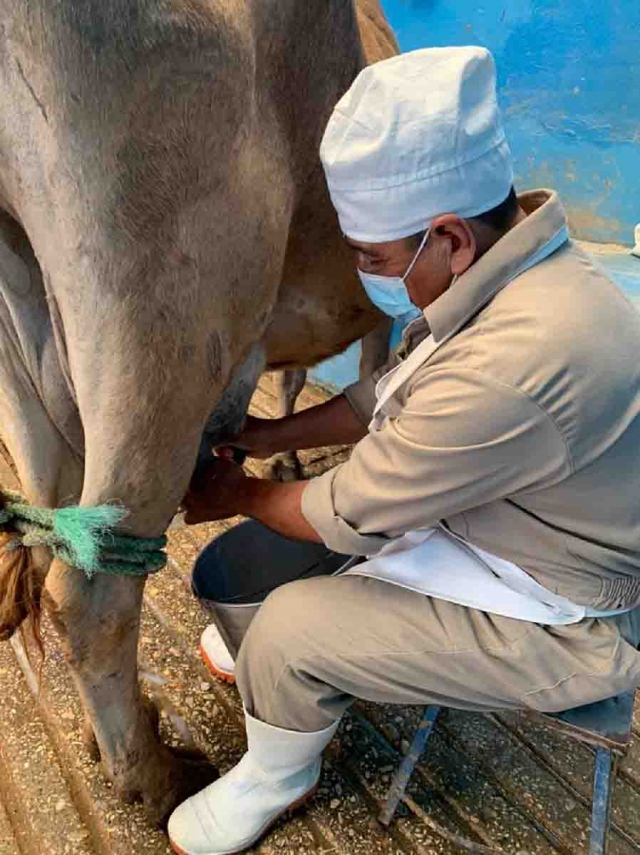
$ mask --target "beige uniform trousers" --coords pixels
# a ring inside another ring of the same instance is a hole
[[[252,715],[274,726],[299,731],[317,731],[336,721],[355,698],[390,704],[440,704],[461,709],[479,710],[528,708],[540,711],[557,711],[596,701],[640,685],[640,609],[616,618],[587,619],[570,626],[544,626],[488,614],[419,594],[375,579],[350,576],[316,578],[287,584],[271,593],[247,630],[236,663],[236,680],[246,708]]]

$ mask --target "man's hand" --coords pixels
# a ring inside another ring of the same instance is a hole
[[[302,513],[302,495],[306,486],[305,482],[283,484],[246,476],[241,467],[227,459],[217,458],[197,473],[182,503],[185,514],[185,524],[190,525],[227,518],[231,516],[242,515],[254,518],[287,537],[315,542],[322,542],[321,538]]]
[[[193,480],[181,506],[185,511],[184,519],[187,526],[231,517],[241,513],[243,486],[248,479],[241,466],[219,457],[210,462],[205,469],[198,473],[196,484]]]
[[[291,451],[328,445],[338,445],[355,443],[366,435],[367,428],[358,418],[345,397],[340,395],[320,405],[280,419],[262,419],[248,416],[242,432],[231,440],[229,445],[216,449],[219,455],[228,458],[232,456],[231,446],[245,450],[250,457],[265,458],[280,452]]]
[[[227,445],[216,450],[220,457],[231,458],[234,447],[245,451],[247,455],[253,458],[262,459],[270,457],[280,449],[275,447],[279,426],[279,420],[273,419],[264,419],[247,416],[242,432],[232,439],[233,448]]]

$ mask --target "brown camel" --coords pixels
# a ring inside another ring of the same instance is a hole
[[[0,436],[15,464],[25,497],[34,505],[52,508],[75,503],[87,508],[118,500],[129,513],[119,531],[140,538],[162,535],[183,496],[201,449],[239,428],[258,377],[265,368],[305,367],[340,351],[372,329],[381,318],[364,296],[329,201],[317,150],[331,110],[365,62],[358,23],[371,59],[394,53],[396,46],[376,0],[362,0],[356,13],[352,0],[96,0],[0,0]],[[28,558],[22,549],[5,552],[0,570],[0,635],[9,636],[26,613],[18,600],[43,598],[54,619],[106,771],[123,798],[142,798],[151,817],[157,821],[202,781],[155,738],[152,717],[141,702],[136,659],[143,579],[98,575],[90,582],[82,572],[39,548]]]

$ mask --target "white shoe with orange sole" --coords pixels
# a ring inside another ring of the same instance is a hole
[[[266,724],[245,713],[248,750],[240,762],[228,773],[178,807],[169,819],[168,832],[171,845],[176,855],[235,855],[253,846],[285,812],[301,805],[316,792],[321,769],[321,753],[336,732],[338,721],[322,731],[309,733],[289,731]]]
[[[235,665],[234,660],[227,647],[216,625],[211,623],[203,632],[200,642],[200,653],[205,664],[214,676],[230,684],[235,683],[234,669]]]

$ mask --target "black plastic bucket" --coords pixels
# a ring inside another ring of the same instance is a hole
[[[358,559],[331,551],[324,545],[291,540],[272,531],[260,523],[251,520],[238,525],[211,541],[199,555],[193,571],[192,584],[195,595],[214,611],[217,624],[234,656],[238,651],[242,639],[261,604],[274,589],[292,581],[324,575],[339,575],[355,563]]]

